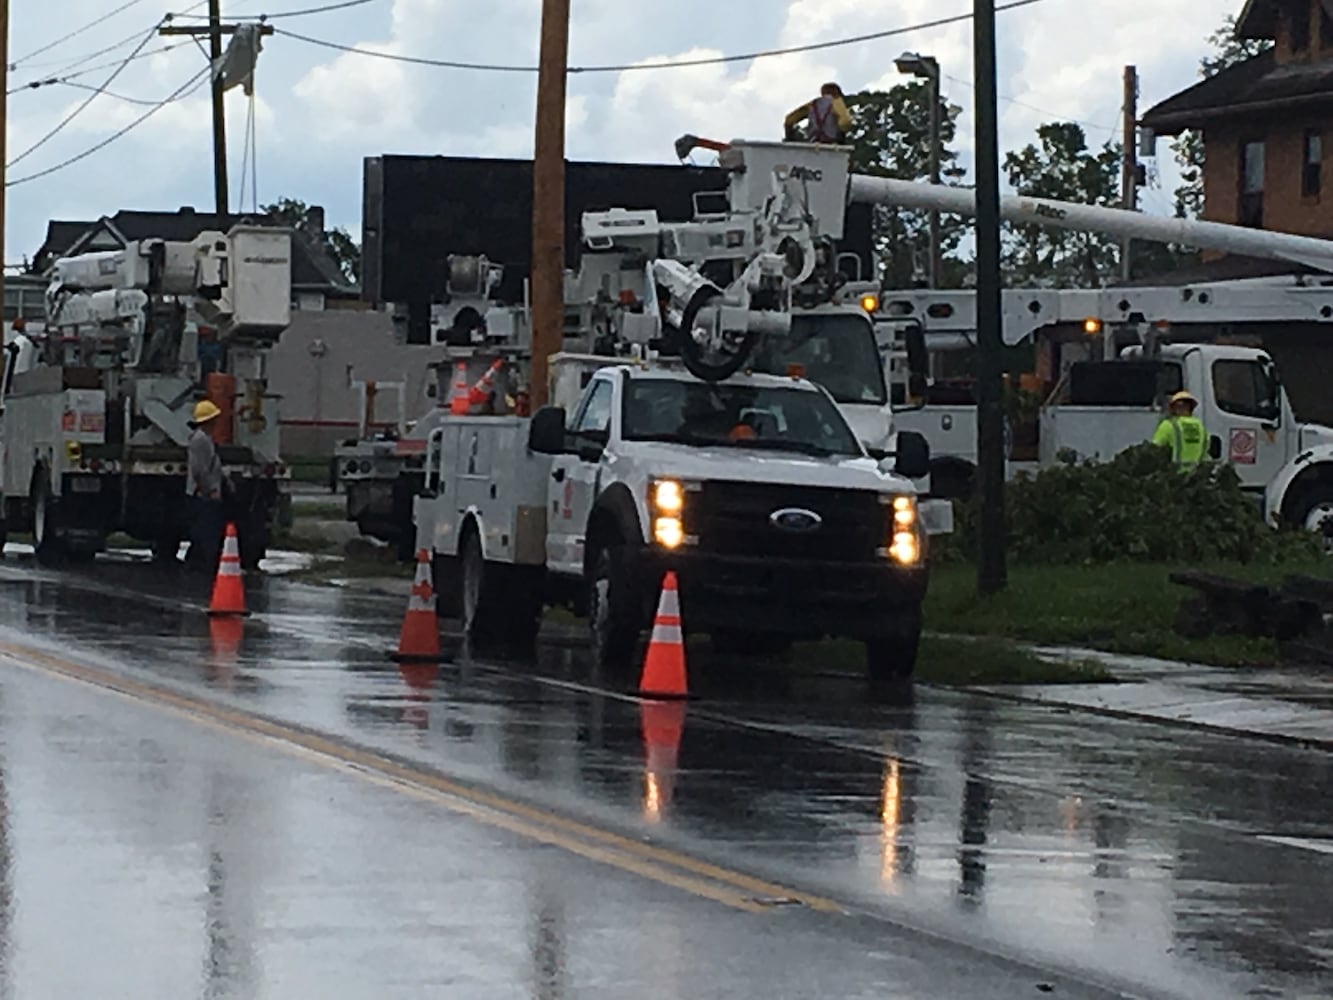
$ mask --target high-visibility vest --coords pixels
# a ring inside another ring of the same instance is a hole
[[[1195,466],[1205,459],[1207,444],[1207,433],[1202,421],[1192,416],[1171,416],[1162,420],[1153,436],[1153,444],[1171,448],[1173,462],[1184,467]]]

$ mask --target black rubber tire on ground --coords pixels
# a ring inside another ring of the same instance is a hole
[[[440,619],[460,620],[462,616],[463,589],[462,580],[462,566],[460,558],[444,556],[436,554],[432,561],[432,580],[436,595],[436,615]]]
[[[594,552],[588,587],[588,619],[594,667],[608,679],[629,677],[632,672],[639,639],[646,624],[642,603],[628,567],[628,551],[624,545],[614,544]]]
[[[163,523],[151,544],[152,559],[154,563],[169,565],[179,562],[179,553],[180,545],[183,539],[183,533],[179,524],[168,520]]]
[[[473,643],[486,644],[494,642],[504,630],[498,572],[485,562],[479,537],[475,529],[467,529],[460,552],[462,589],[461,614],[463,632]]]
[[[260,562],[266,557],[271,541],[271,531],[265,517],[260,513],[255,513],[244,523],[237,525],[241,564],[243,570],[249,572],[258,572]]]
[[[413,517],[413,497],[410,483],[401,477],[393,485],[393,521],[398,527],[398,533],[395,542],[396,557],[400,563],[409,563],[415,561],[417,532]]]
[[[1310,523],[1317,511],[1323,510],[1330,513],[1323,521],[1322,528],[1326,541],[1333,542],[1333,483],[1323,483],[1317,482],[1300,490],[1287,506],[1289,519],[1294,526],[1314,530],[1314,526]]]
[[[866,671],[868,679],[873,683],[899,683],[910,681],[914,674],[919,650],[922,627],[920,612],[918,611],[906,618],[898,629],[891,633],[865,640]]]
[[[506,567],[504,591],[509,608],[507,634],[511,637],[515,651],[527,652],[535,645],[540,629],[544,607],[544,573],[541,568],[529,566]]]
[[[35,474],[32,492],[34,553],[39,564],[54,565],[59,563],[64,555],[63,539],[59,536],[58,503],[51,493],[49,475],[45,468],[40,468]]]

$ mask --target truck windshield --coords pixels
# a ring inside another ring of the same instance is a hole
[[[882,362],[871,321],[862,314],[798,314],[793,316],[790,333],[784,337],[765,336],[756,354],[755,370],[785,376],[790,364],[804,365],[806,378],[823,386],[837,403],[884,405],[888,398]]]
[[[787,451],[822,456],[862,456],[864,452],[840,412],[824,394],[809,389],[753,386],[660,379],[633,379],[626,389],[623,418],[623,437],[627,440],[672,442],[699,445]]]

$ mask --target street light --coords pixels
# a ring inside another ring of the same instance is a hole
[[[941,95],[940,66],[934,57],[908,52],[894,61],[899,72],[929,81],[930,119],[929,154],[931,183],[937,185],[941,183],[941,163],[942,153],[940,107]],[[929,285],[934,288],[939,286],[942,267],[941,254],[940,219],[938,210],[931,210],[929,218],[930,248]]]

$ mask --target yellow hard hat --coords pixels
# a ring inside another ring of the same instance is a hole
[[[1197,406],[1199,401],[1188,391],[1183,390],[1174,394],[1170,399],[1171,404],[1181,402],[1187,402]]]
[[[193,414],[193,421],[197,424],[203,424],[215,418],[221,414],[219,407],[210,400],[205,399],[196,404]]]

